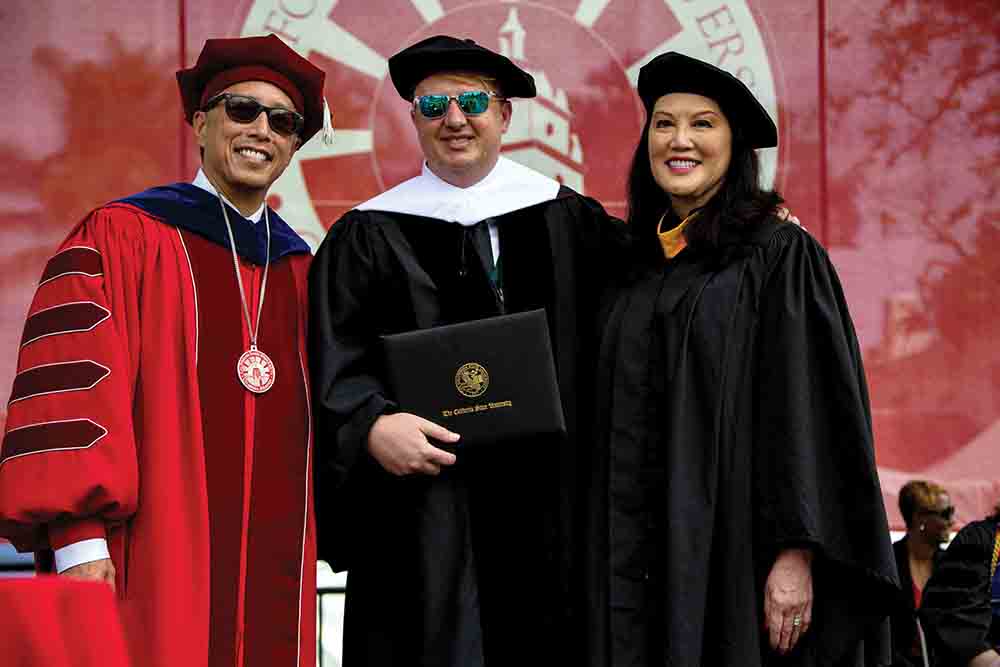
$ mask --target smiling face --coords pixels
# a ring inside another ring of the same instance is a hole
[[[245,215],[252,213],[263,203],[268,188],[283,173],[299,144],[299,137],[279,135],[270,128],[266,114],[262,112],[252,123],[242,124],[232,120],[227,115],[223,103],[218,103],[206,112],[199,111],[194,114],[192,123],[199,146],[203,149],[202,166],[210,182]],[[250,81],[235,84],[222,91],[254,98],[264,106],[296,109],[289,98],[280,88],[266,82]]]
[[[431,171],[443,180],[458,187],[468,187],[487,177],[499,158],[502,137],[509,127],[511,112],[510,102],[493,96],[485,113],[466,117],[454,100],[450,101],[445,114],[438,118],[426,118],[415,108],[411,108],[411,115],[424,156]],[[479,90],[493,91],[485,85],[482,79],[469,75],[443,73],[427,77],[417,86],[414,95],[441,94],[456,96],[464,91]]]
[[[731,160],[732,150],[732,129],[715,100],[691,93],[670,93],[659,98],[653,107],[647,142],[651,170],[656,183],[670,195],[673,209],[683,220],[694,208],[704,205],[720,187]]]

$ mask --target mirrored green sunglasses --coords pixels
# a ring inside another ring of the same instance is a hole
[[[501,98],[495,92],[479,91],[466,91],[454,96],[443,94],[429,94],[416,97],[413,102],[423,116],[429,119],[438,118],[445,115],[451,100],[455,100],[463,113],[468,116],[480,115],[488,109],[491,97]]]

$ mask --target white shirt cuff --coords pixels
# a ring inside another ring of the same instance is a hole
[[[86,563],[110,558],[107,542],[104,538],[92,538],[73,543],[61,548],[54,550],[55,563],[57,572],[61,573],[70,568]]]

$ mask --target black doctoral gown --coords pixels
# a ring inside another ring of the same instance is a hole
[[[911,650],[919,641],[916,619],[917,615],[913,593],[913,580],[909,565],[909,536],[905,536],[893,544],[893,551],[902,590],[902,599],[900,604],[894,611],[890,619],[891,625],[893,653],[893,667],[918,667],[923,664],[921,655],[911,655]],[[932,571],[936,568],[944,554],[944,550],[938,549],[933,556]],[[933,659],[933,654],[928,647],[928,653]],[[930,664],[935,664],[934,660],[930,659]]]
[[[572,583],[582,572],[579,474],[588,457],[579,452],[577,387],[592,387],[592,374],[580,360],[594,358],[593,329],[599,281],[621,230],[596,203],[564,188],[556,199],[497,217],[505,312],[546,308],[569,437],[465,451],[458,444],[458,463],[437,476],[396,477],[384,471],[366,451],[367,434],[376,417],[396,410],[386,393],[377,336],[498,315],[501,308],[475,247],[472,228],[424,217],[376,211],[351,211],[338,221],[316,255],[311,271],[311,351],[317,431],[316,485],[319,555],[339,571],[349,569],[343,657],[346,666],[461,667],[580,663],[583,648],[579,587]]]
[[[859,348],[838,279],[824,249],[797,225],[770,220],[755,226],[726,229],[717,252],[686,249],[669,262],[660,262],[610,292],[598,324],[601,331],[596,405],[598,446],[592,468],[590,522],[590,653],[593,665],[699,667],[787,665],[876,665],[889,663],[886,616],[899,591],[873,450],[868,397]],[[814,603],[812,626],[792,655],[780,661],[771,652],[763,627],[763,586],[775,556],[782,548],[808,546],[816,553],[813,564]]]
[[[1000,575],[994,574],[994,580],[990,580],[990,570],[994,552],[998,519],[994,518],[970,523],[958,533],[947,549],[924,590],[919,615],[932,646],[938,649],[941,660],[940,667],[965,667],[971,659],[990,648],[1000,651]]]

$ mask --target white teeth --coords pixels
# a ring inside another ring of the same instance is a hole
[[[673,168],[686,169],[693,168],[698,165],[696,161],[690,160],[669,160],[668,165]]]
[[[264,161],[268,159],[268,157],[265,153],[248,148],[244,148],[239,150],[238,149],[238,153],[247,158],[252,160],[259,161]]]

